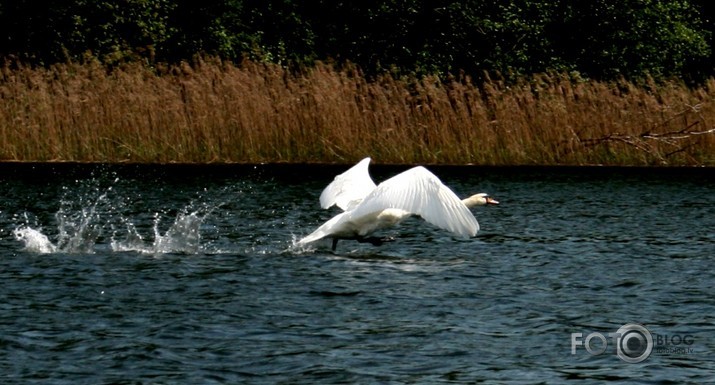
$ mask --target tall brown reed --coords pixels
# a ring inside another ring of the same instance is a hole
[[[509,85],[498,79],[475,85],[467,78],[443,81],[435,77],[398,79],[385,75],[368,81],[356,67],[338,68],[323,64],[296,73],[275,65],[247,62],[238,66],[211,58],[195,63],[154,69],[134,63],[110,71],[96,62],[60,64],[47,69],[5,65],[0,72],[0,161],[172,162],[352,162],[368,154],[381,163],[518,164],[715,165],[715,78],[695,90],[678,83],[635,85],[626,81],[612,82],[584,81],[557,74],[539,75]]]

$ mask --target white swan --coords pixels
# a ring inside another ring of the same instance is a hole
[[[483,193],[461,200],[433,174],[425,168],[420,166],[412,168],[385,181],[376,186],[368,174],[369,158],[365,158],[347,171],[337,176],[321,193],[320,202],[323,209],[336,205],[345,211],[326,222],[312,233],[298,241],[296,245],[303,245],[327,237],[334,239],[332,247],[334,251],[339,239],[351,239],[378,245],[386,240],[367,236],[378,230],[395,225],[407,217],[417,215],[434,225],[463,237],[475,236],[480,227],[469,208],[477,205],[498,204],[496,200]]]

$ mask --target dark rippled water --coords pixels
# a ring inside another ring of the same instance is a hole
[[[295,250],[291,243],[336,213],[319,209],[318,196],[323,187],[345,167],[245,166],[184,167],[3,165],[0,169],[0,372],[2,383],[461,383],[465,382],[550,383],[625,380],[640,383],[703,383],[715,376],[715,183],[712,170],[604,169],[536,169],[432,168],[460,196],[486,191],[501,201],[501,206],[473,209],[483,229],[475,239],[461,240],[412,218],[387,234],[398,238],[380,247],[343,241],[333,253],[327,241],[307,250]],[[592,355],[581,345],[572,345],[572,333],[608,335],[628,323],[643,324],[658,339],[650,356],[638,364],[621,360],[611,339],[604,354]],[[381,180],[405,168],[372,167],[374,179]]]

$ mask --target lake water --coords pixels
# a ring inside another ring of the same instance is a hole
[[[383,234],[397,239],[380,247],[342,240],[334,253],[328,240],[299,250],[292,244],[337,212],[318,208],[320,190],[347,167],[267,166],[106,166],[1,164],[0,169],[0,377],[3,383],[103,384],[107,383],[457,383],[482,381],[508,383],[599,383],[609,379],[643,383],[702,383],[715,377],[715,172],[710,169],[509,168],[439,167],[430,168],[460,196],[487,191],[502,204],[472,209],[483,228],[474,239],[460,240],[415,218]],[[642,325],[652,338],[650,354],[635,352],[642,362],[628,363],[616,353],[636,349],[613,333],[630,323]],[[377,182],[406,168],[373,166],[370,171]]]

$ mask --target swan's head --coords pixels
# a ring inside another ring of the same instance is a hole
[[[485,193],[480,193],[471,196],[463,200],[463,202],[467,207],[471,207],[485,205],[491,205],[489,204],[496,205],[500,203]]]

